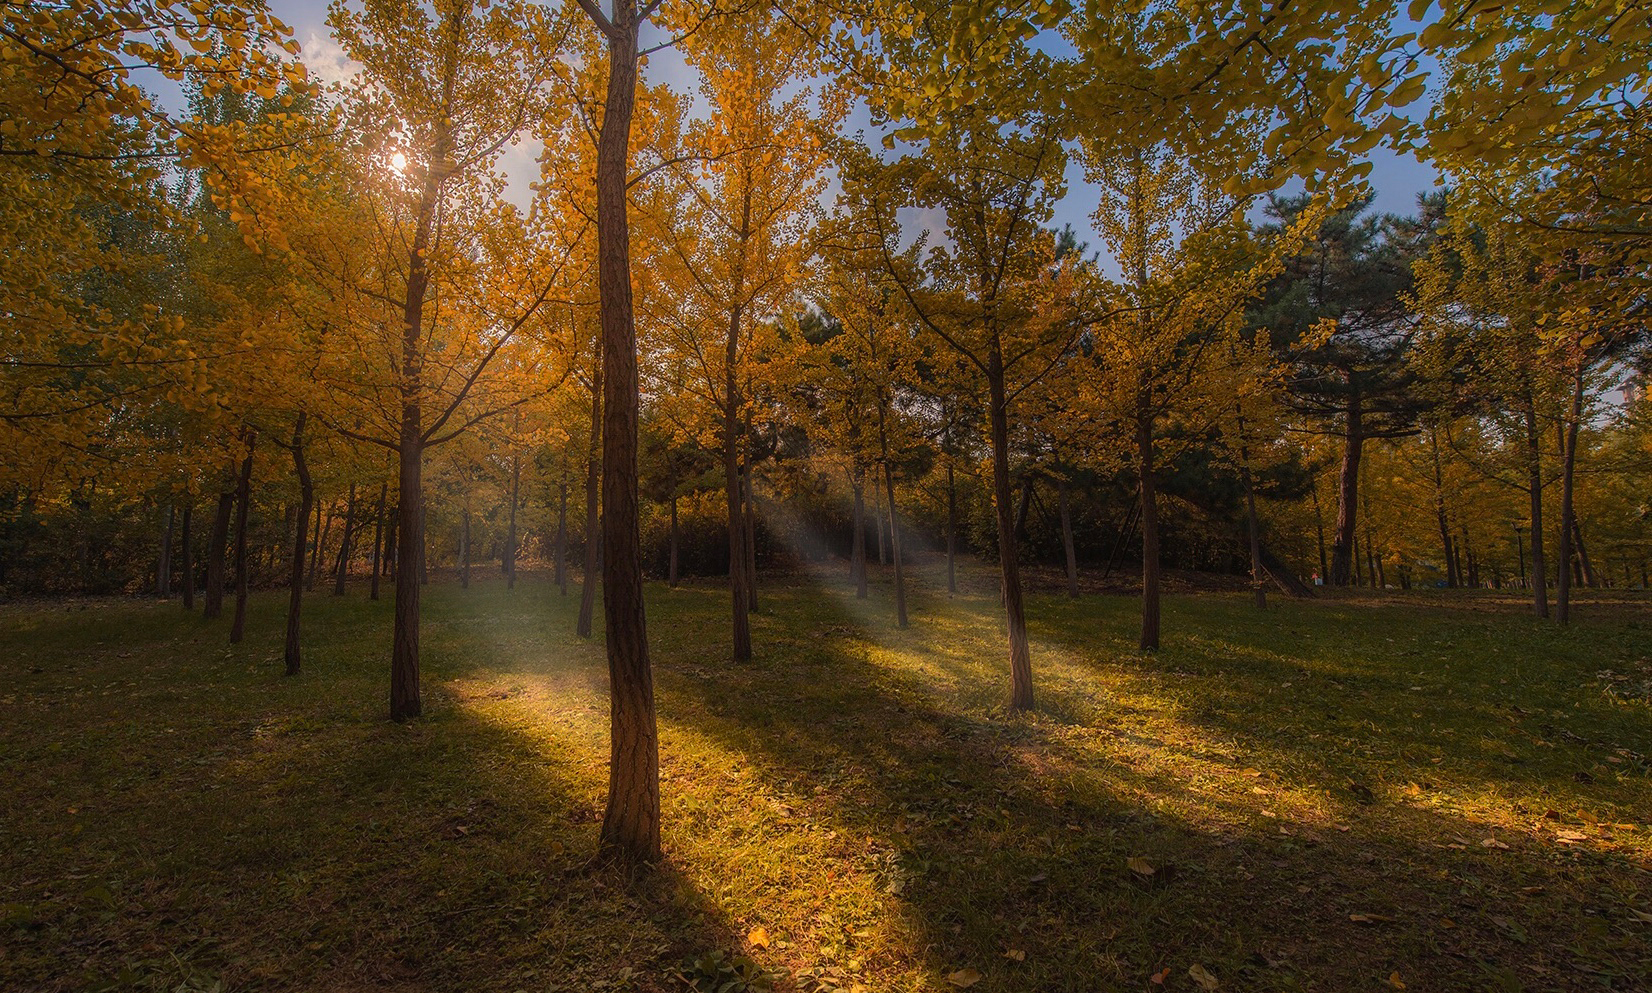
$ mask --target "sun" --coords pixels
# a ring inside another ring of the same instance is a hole
[[[390,165],[395,172],[400,173],[404,171],[408,163],[406,155],[400,152],[396,152],[391,156]]]

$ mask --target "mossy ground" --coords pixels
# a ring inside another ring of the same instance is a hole
[[[1226,990],[1652,990],[1652,611],[1643,599],[1585,605],[1570,631],[1526,617],[1510,598],[1436,592],[1295,603],[1277,599],[1258,614],[1243,595],[1209,593],[1168,599],[1162,652],[1135,652],[1133,599],[1032,596],[1036,712],[1010,714],[1000,612],[986,571],[971,576],[974,593],[951,598],[920,574],[909,630],[895,630],[885,587],[860,602],[839,575],[765,580],[750,665],[727,662],[727,593],[714,584],[648,590],[661,731],[665,864],[634,878],[593,859],[606,777],[606,669],[600,646],[573,637],[578,586],[563,599],[545,579],[428,587],[423,635],[426,717],[403,726],[386,722],[389,599],[309,597],[304,674],[280,676],[281,594],[255,596],[246,643],[226,646],[227,626],[183,614],[176,601],[42,601],[0,607],[0,989],[50,991],[129,986],[169,990],[681,990],[717,971],[709,953],[750,957],[778,989],[1060,991],[1199,989],[1195,965]]]

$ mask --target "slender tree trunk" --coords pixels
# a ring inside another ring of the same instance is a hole
[[[897,628],[904,629],[908,626],[908,619],[903,561],[889,448],[884,404],[880,400],[878,411],[879,442],[886,496],[889,510],[891,542],[894,570]]]
[[[1579,518],[1574,514],[1572,525],[1572,532],[1584,585],[1589,588],[1597,588],[1598,580],[1587,550],[1582,532]]]
[[[384,576],[394,584],[399,558],[399,531],[400,509],[399,504],[387,516],[387,530],[385,543],[384,568]]]
[[[1365,553],[1367,572],[1367,577],[1370,587],[1374,590],[1379,588],[1378,573],[1378,563],[1380,559],[1375,550],[1375,544],[1373,530],[1369,522],[1369,506],[1366,507],[1367,517],[1365,541]]]
[[[609,793],[601,834],[601,848],[627,861],[652,862],[660,858],[660,809],[657,736],[651,664],[647,644],[639,546],[636,442],[639,396],[626,203],[630,134],[638,67],[638,15],[630,0],[614,5],[614,19],[609,31],[609,80],[597,152],[598,263],[605,387],[603,445],[604,600],[611,697],[611,752]]]
[[[347,497],[345,521],[341,541],[341,545],[337,565],[333,595],[342,596],[345,592],[350,560],[353,552],[352,542],[355,531],[356,484],[352,482]]]
[[[744,474],[745,518],[744,564],[746,572],[746,582],[747,608],[750,613],[758,612],[756,556],[756,500],[751,466],[748,459]]]
[[[192,523],[192,502],[187,502],[183,505],[180,527],[180,561],[183,589],[183,605],[186,610],[193,610],[196,585],[196,578],[194,573]]]
[[[857,599],[866,599],[868,595],[868,569],[865,534],[866,513],[864,495],[863,471],[858,464],[851,468],[850,477],[853,499],[852,543],[850,561],[852,579],[856,586]]]
[[[1572,580],[1571,562],[1573,553],[1572,538],[1574,522],[1575,468],[1577,444],[1582,415],[1584,380],[1582,367],[1580,362],[1573,375],[1573,388],[1569,414],[1564,426],[1561,505],[1561,517],[1557,574],[1556,619],[1560,625],[1568,625],[1570,618],[1570,599]]]
[[[1437,432],[1431,427],[1429,433],[1433,487],[1433,499],[1437,529],[1442,542],[1443,555],[1446,568],[1448,588],[1456,588],[1459,584],[1459,579],[1448,517]]]
[[[1065,559],[1068,594],[1070,599],[1079,599],[1078,570],[1067,483],[1065,478],[1058,477],[1057,484],[1058,506]]]
[[[206,619],[215,619],[222,614],[226,566],[226,559],[232,510],[235,502],[235,492],[233,488],[220,493],[209,539],[204,614]]]
[[[375,515],[374,540],[372,559],[370,594],[370,600],[375,601],[379,599],[384,543],[384,528],[387,497],[387,483],[381,483],[381,491]]]
[[[990,430],[993,455],[994,489],[1003,599],[1008,629],[1011,675],[1011,708],[1017,710],[1031,709],[1034,702],[1030,652],[1018,566],[1018,555],[1009,471],[1008,404],[1001,345],[995,328],[989,348],[987,368]]]
[[[670,531],[669,538],[668,574],[668,587],[674,589],[678,586],[679,561],[678,498],[674,492],[670,499],[669,506]]]
[[[601,450],[603,425],[602,404],[604,391],[603,372],[600,366],[594,374],[591,419],[591,432],[585,488],[586,494],[586,517],[581,606],[576,626],[577,637],[589,638],[593,636],[594,612],[601,544],[600,487],[604,461]]]
[[[249,588],[248,526],[250,503],[250,491],[253,462],[253,452],[256,435],[249,431],[247,435],[247,451],[241,466],[236,495],[235,568],[235,603],[229,642],[236,645],[243,640],[245,629],[245,619]]]
[[[742,482],[739,469],[737,408],[738,398],[734,361],[735,333],[731,330],[728,337],[725,365],[723,424],[723,461],[727,514],[728,568],[732,629],[732,659],[737,662],[749,661],[752,651],[749,627],[749,598],[746,588],[745,549],[745,520],[742,511]]]
[[[1358,478],[1364,439],[1361,402],[1358,393],[1351,395],[1346,413],[1345,446],[1339,482],[1337,517],[1332,553],[1330,582],[1337,586],[1349,586],[1354,569],[1353,548],[1356,539]]]
[[[307,414],[301,410],[295,419],[293,439],[289,449],[293,457],[294,467],[300,486],[300,498],[295,525],[289,582],[289,602],[286,621],[284,653],[285,675],[296,676],[301,670],[301,613],[305,572],[305,557],[309,528],[309,519],[314,507],[314,488],[305,453],[304,429],[307,421]]]
[[[1261,546],[1259,522],[1256,506],[1253,480],[1248,463],[1248,448],[1241,445],[1241,477],[1245,493],[1247,529],[1251,567],[1251,582],[1255,606],[1260,610],[1266,610],[1265,572],[1261,560]]]
[[[1136,429],[1138,476],[1141,506],[1142,538],[1142,614],[1139,646],[1143,651],[1160,648],[1160,601],[1161,571],[1151,415],[1139,415]]]
[[[566,482],[558,482],[559,497],[557,529],[554,552],[555,561],[554,566],[555,579],[561,596],[567,596],[567,486]]]
[[[470,511],[468,505],[463,509],[462,516],[459,557],[460,561],[459,571],[460,575],[461,589],[468,589],[470,578]]]
[[[507,589],[514,589],[516,578],[518,550],[517,515],[519,500],[520,470],[520,455],[513,452],[509,513],[506,545],[507,563],[506,567]]]
[[[165,515],[165,522],[162,531],[157,569],[157,595],[162,599],[170,597],[172,581],[172,553],[176,512],[174,503],[168,502]]]
[[[883,511],[881,490],[876,484],[876,479],[874,475],[873,484],[873,491],[874,501],[873,506],[874,518],[873,522],[876,533],[876,543],[880,567],[887,565],[888,559],[883,520]]]
[[[957,513],[954,468],[949,462],[947,469],[947,527],[946,542],[947,564],[947,581],[949,594],[957,594],[955,558],[955,550],[957,530]]]
[[[316,583],[319,570],[319,563],[323,556],[324,541],[330,529],[330,513],[323,509],[318,509],[315,518],[314,531],[306,584],[306,590],[313,591]],[[327,518],[327,525],[324,529],[323,518]]]
[[[1317,477],[1313,482],[1311,494],[1315,517],[1318,556],[1320,569],[1318,574],[1322,582],[1329,583],[1329,570],[1325,537],[1324,521],[1318,496],[1318,482]]]

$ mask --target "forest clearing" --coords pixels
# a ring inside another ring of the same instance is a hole
[[[1034,594],[1032,636],[1044,677],[1041,709],[1019,716],[1004,710],[996,596],[947,594],[937,570],[921,569],[909,631],[866,609],[842,575],[777,581],[752,621],[763,650],[731,665],[715,586],[649,587],[657,629],[664,861],[640,882],[596,858],[607,732],[601,648],[571,635],[576,604],[539,575],[427,590],[428,713],[415,725],[384,722],[379,638],[390,604],[322,597],[313,616],[326,633],[301,677],[282,679],[280,598],[254,597],[246,642],[227,649],[203,622],[178,623],[174,605],[101,599],[0,607],[0,747],[8,773],[0,984],[12,989],[595,990],[1197,990],[1196,965],[1229,990],[1636,990],[1652,982],[1652,924],[1648,916],[1652,664],[1645,611],[1608,598],[1568,632],[1523,615],[1507,596],[1378,595],[1253,612],[1243,593],[1172,596],[1165,607],[1178,632],[1155,654],[1136,650],[1129,599]]]

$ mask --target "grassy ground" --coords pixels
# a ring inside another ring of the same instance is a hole
[[[741,988],[738,969],[781,990],[1563,990],[1652,990],[1651,610],[1623,602],[1561,633],[1493,597],[1443,596],[1284,603],[1257,615],[1241,595],[1174,597],[1166,605],[1166,649],[1148,657],[1135,652],[1131,599],[1033,597],[1036,713],[1007,714],[1007,668],[995,596],[918,590],[910,631],[895,631],[883,589],[863,603],[835,578],[764,585],[751,665],[727,663],[726,595],[715,587],[649,590],[661,720],[666,865],[633,880],[592,862],[606,772],[605,668],[599,647],[572,637],[577,586],[565,600],[543,581],[426,591],[424,719],[402,727],[385,722],[389,602],[312,597],[305,674],[280,677],[280,596],[256,597],[245,645],[169,604],[117,600],[0,607],[0,989],[587,991]]]

